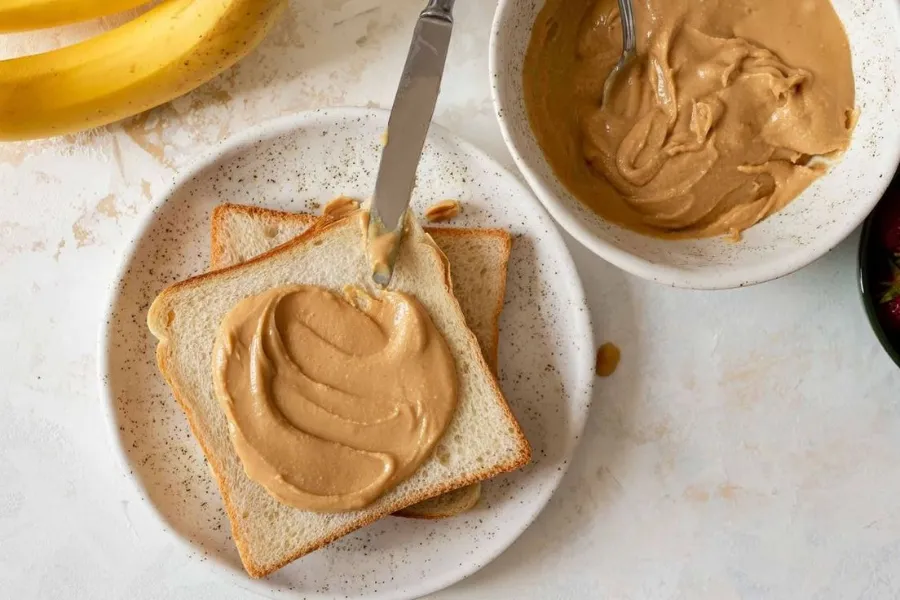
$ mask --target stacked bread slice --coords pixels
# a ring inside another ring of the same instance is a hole
[[[353,217],[337,220],[223,204],[213,214],[211,272],[165,289],[151,306],[147,321],[158,340],[157,357],[160,369],[185,412],[221,490],[241,559],[249,574],[258,578],[356,529],[392,513],[427,518],[451,516],[472,507],[478,501],[480,480],[523,466],[530,459],[530,449],[496,382],[498,319],[503,302],[510,238],[503,231],[444,228],[424,230],[412,220],[400,252],[391,288],[414,295],[424,305],[447,342],[456,361],[460,392],[457,412],[434,453],[414,475],[363,510],[334,514],[311,513],[278,503],[264,489],[247,477],[228,437],[228,422],[215,397],[212,379],[211,350],[221,318],[241,299],[284,284],[318,285],[335,290],[369,281],[362,229]]]

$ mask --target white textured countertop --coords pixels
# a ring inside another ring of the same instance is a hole
[[[586,434],[562,486],[535,524],[501,557],[474,576],[435,598],[799,599],[900,598],[900,375],[871,334],[855,290],[855,235],[828,256],[792,277],[750,289],[713,293],[672,290],[633,279],[570,243],[589,297],[599,341],[613,341],[622,348],[623,362],[613,378],[598,381]],[[15,599],[230,599],[259,597],[219,578],[166,534],[142,537],[131,523],[145,518],[146,508],[123,500],[128,483],[114,461],[96,380],[96,342],[107,288],[124,247],[155,194],[198,153],[225,136],[272,117],[321,106],[390,106],[420,0],[296,0],[288,17],[258,51],[238,67],[196,93],[130,122],[73,138],[0,146],[0,569],[0,597]],[[458,22],[436,120],[511,166],[489,100],[486,47],[494,3],[472,0],[458,3]]]

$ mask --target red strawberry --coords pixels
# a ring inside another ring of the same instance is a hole
[[[882,211],[879,219],[881,236],[881,242],[888,251],[896,255],[900,255],[900,201],[888,203]]]
[[[879,307],[879,311],[880,319],[884,324],[887,329],[891,331],[900,332],[900,296],[890,301],[882,304]]]
[[[884,323],[885,327],[890,331],[900,332],[900,296],[888,302],[881,304],[879,307],[880,320]]]
[[[885,283],[886,289],[880,301],[879,310],[880,318],[888,330],[900,332],[900,267],[892,262],[891,266],[892,280]]]

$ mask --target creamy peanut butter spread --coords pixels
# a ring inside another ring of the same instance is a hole
[[[336,219],[341,219],[359,210],[360,204],[358,200],[345,196],[338,196],[326,203],[323,209],[323,215]]]
[[[461,204],[458,200],[452,199],[448,199],[436,203],[427,208],[425,214],[426,220],[430,222],[442,222],[451,220],[460,214],[462,209]]]
[[[398,230],[388,231],[383,223],[372,220],[368,211],[363,211],[361,218],[363,233],[367,241],[367,253],[373,274],[381,274],[389,278],[403,232]]]
[[[411,475],[431,453],[454,414],[457,401],[457,381],[454,361],[447,344],[416,297],[385,290],[376,298],[356,288],[348,288],[345,299],[325,289],[311,286],[287,286],[275,288],[241,301],[223,318],[214,349],[214,376],[217,396],[228,418],[232,442],[249,478],[260,484],[278,501],[303,509],[322,512],[348,511],[365,507]]]
[[[635,230],[664,237],[700,237],[723,234],[736,235],[785,206],[826,170],[820,158],[834,156],[847,148],[855,121],[854,85],[848,39],[829,0],[635,0],[638,57],[617,79],[606,104],[601,105],[604,82],[621,54],[621,27],[616,0],[548,0],[535,23],[524,66],[525,101],[533,130],[553,170],[573,194],[605,218]]]

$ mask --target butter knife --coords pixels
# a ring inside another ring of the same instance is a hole
[[[415,180],[416,172],[439,92],[453,25],[452,12],[454,0],[430,0],[417,21],[408,55],[394,100],[370,209],[367,249],[375,283],[385,287],[390,281]]]

